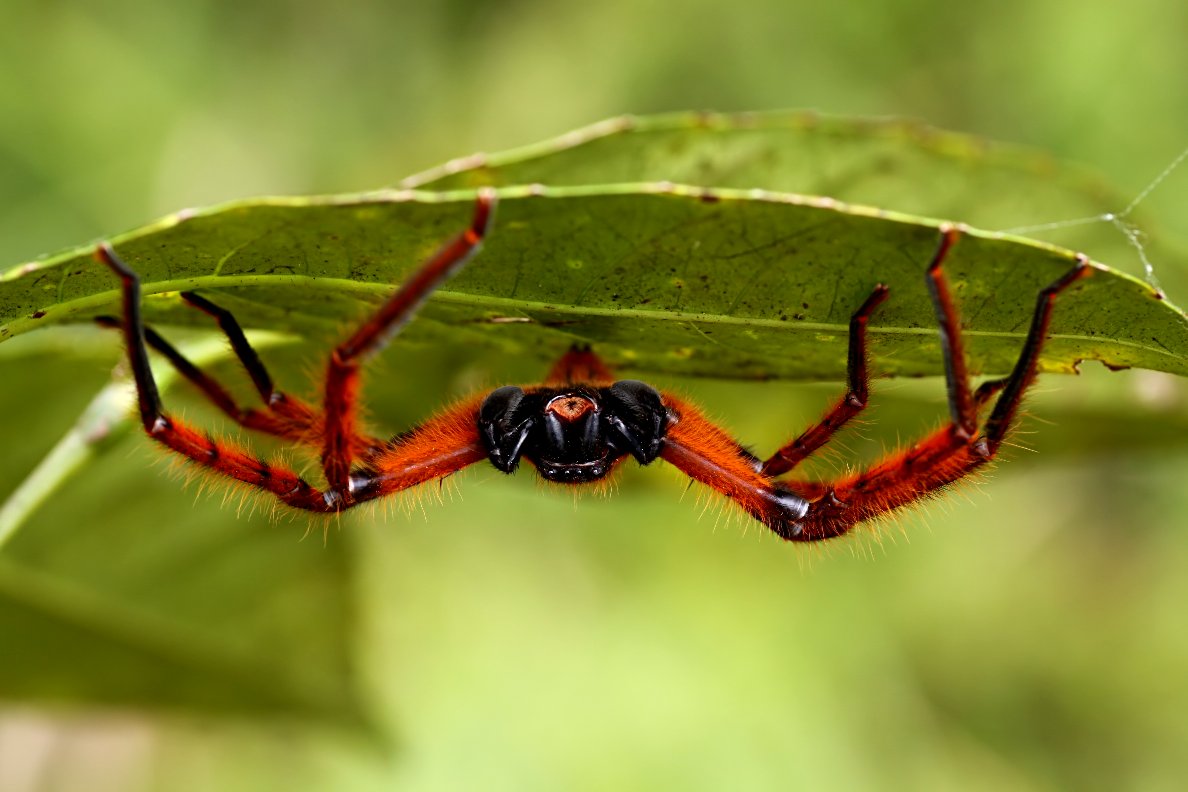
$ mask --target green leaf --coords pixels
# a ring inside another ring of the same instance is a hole
[[[0,505],[0,550],[27,519],[73,475],[96,460],[116,438],[121,437],[130,429],[136,395],[134,383],[130,377],[115,379],[100,390],[82,412],[75,423],[44,458],[37,467]],[[185,357],[199,367],[206,367],[228,355],[225,338],[209,336],[198,342],[183,344],[178,347]],[[165,367],[155,374],[156,383],[162,391],[168,389],[181,374],[173,367]],[[279,337],[255,333],[251,341],[255,350],[265,349],[283,339]],[[49,343],[47,349],[26,351],[53,354],[58,343]],[[73,337],[68,340],[74,350],[81,346],[83,339]]]
[[[295,718],[369,734],[378,733],[362,694],[355,667],[355,591],[357,567],[349,537],[299,542],[303,527],[279,526],[265,514],[228,521],[218,499],[201,498],[188,508],[176,498],[178,484],[151,472],[157,451],[139,437],[129,437],[133,387],[121,379],[104,388],[45,461],[0,509],[0,540],[10,539],[0,554],[0,633],[6,636],[0,662],[0,694],[6,702],[69,703],[243,717]],[[35,382],[44,390],[38,409],[51,411],[79,376],[67,370],[66,383],[56,383],[51,363],[20,359],[0,361],[2,374]],[[203,366],[225,350],[210,340],[184,349]],[[104,455],[138,449],[130,464],[112,464]],[[46,498],[67,477],[73,481],[68,497]],[[12,533],[25,518],[32,520],[28,531]],[[163,370],[162,383],[174,377]]]
[[[367,726],[358,693],[354,690],[342,626],[326,633],[330,616],[341,620],[346,579],[342,546],[293,565],[293,552],[264,553],[261,539],[230,542],[204,561],[215,561],[206,570],[222,587],[207,608],[176,608],[178,599],[203,589],[162,582],[162,571],[187,562],[178,556],[182,549],[192,551],[200,528],[209,534],[209,524],[166,525],[174,551],[154,557],[155,570],[141,569],[134,580],[85,580],[99,575],[129,571],[129,564],[104,565],[102,572],[55,564],[52,570],[35,569],[6,557],[0,560],[0,620],[6,636],[2,687],[5,700],[72,702],[258,716],[297,716],[357,727]],[[268,591],[253,587],[258,598],[234,605],[226,592],[244,593],[243,581],[228,580],[227,564],[243,564],[248,557],[258,566],[251,576],[267,578]],[[293,536],[287,535],[282,544],[293,546]],[[266,577],[257,570],[270,567]]]
[[[878,282],[891,286],[891,297],[872,322],[877,372],[888,375],[921,375],[941,372],[938,335],[922,275],[938,241],[935,221],[817,199],[746,191],[638,185],[579,188],[504,188],[491,237],[476,262],[438,292],[407,333],[407,341],[491,345],[529,351],[545,361],[576,341],[592,343],[615,364],[629,370],[735,378],[839,379],[845,372],[847,320]],[[382,192],[322,198],[264,199],[179,215],[114,239],[115,247],[144,278],[149,321],[210,325],[182,303],[175,292],[195,288],[232,310],[245,324],[300,334],[334,336],[345,318],[360,316],[383,299],[414,266],[468,223],[473,193]],[[1082,359],[1188,374],[1188,318],[1138,280],[1104,270],[1061,296],[1045,355],[1046,369],[1069,371]],[[945,264],[963,311],[972,371],[991,375],[1007,372],[1016,358],[1039,291],[1074,264],[1071,252],[1015,238],[970,231]],[[0,275],[0,339],[46,324],[76,322],[119,310],[114,280],[83,248]]]
[[[466,156],[402,181],[403,188],[440,191],[532,184],[559,186],[663,182],[718,188],[754,189],[818,196],[925,217],[945,218],[983,229],[998,230],[1119,212],[1130,202],[1091,171],[1059,162],[1043,151],[939,129],[911,119],[834,117],[807,110],[739,114],[683,113],[613,119],[540,143],[495,154]],[[1132,246],[1118,230],[1104,222],[1049,233],[1046,239],[1058,240],[1111,265],[1140,271]]]
[[[434,297],[400,341],[524,351],[545,361],[576,341],[591,342],[620,369],[735,378],[838,379],[844,375],[849,316],[878,282],[889,284],[893,294],[872,325],[877,372],[904,375],[940,373],[940,350],[923,274],[938,240],[936,216],[967,216],[941,209],[959,196],[973,212],[977,191],[946,192],[942,175],[957,165],[983,175],[988,204],[1013,207],[994,185],[1046,180],[1006,153],[977,148],[967,138],[891,134],[909,127],[876,124],[855,132],[848,155],[844,135],[820,136],[791,157],[784,127],[752,139],[747,126],[681,123],[648,140],[646,126],[546,155],[513,155],[458,178],[454,192],[393,191],[329,197],[252,200],[175,216],[112,240],[144,278],[146,312],[152,322],[210,328],[209,319],[184,306],[176,292],[196,288],[235,312],[244,324],[306,338],[315,352],[325,349],[346,323],[374,308],[411,269],[469,223],[477,174],[502,187],[495,223],[482,255]],[[32,529],[13,538],[0,561],[0,631],[19,638],[3,660],[3,692],[8,700],[86,702],[241,715],[286,715],[371,728],[355,674],[353,590],[358,581],[349,533],[328,542],[296,542],[291,524],[279,529],[265,518],[222,520],[217,499],[203,498],[187,513],[159,496],[176,485],[151,479],[142,466],[97,465],[88,455],[89,473],[68,499],[50,499]],[[1102,269],[1061,297],[1044,365],[1067,372],[1082,358],[1188,374],[1188,320],[1144,283]],[[1074,264],[1071,252],[1010,237],[970,231],[945,264],[964,314],[973,372],[1003,374],[1015,361],[1039,291]],[[42,326],[78,323],[121,310],[113,276],[92,259],[89,245],[0,274],[0,341]],[[829,193],[914,211],[916,216],[746,188],[762,176],[768,188]],[[60,517],[66,500],[122,516],[95,526]],[[713,187],[584,183],[642,179],[703,181]],[[811,163],[821,178],[796,188],[795,166]],[[567,186],[532,188],[514,182],[544,180]]]

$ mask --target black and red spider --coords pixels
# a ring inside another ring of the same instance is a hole
[[[849,330],[848,391],[818,423],[765,459],[755,456],[688,402],[636,380],[615,380],[608,368],[588,347],[574,347],[559,360],[541,385],[504,387],[470,397],[412,429],[387,440],[367,435],[357,418],[361,366],[408,322],[428,296],[476,253],[491,223],[495,194],[484,192],[477,199],[472,224],[413,273],[381,308],[330,354],[320,410],[279,391],[231,314],[192,292],[181,297],[216,320],[264,401],[263,408],[243,408],[217,383],[142,322],[138,276],[104,243],[95,253],[122,281],[123,318],[99,318],[101,325],[122,328],[138,391],[139,414],[148,436],[201,466],[275,496],[285,505],[312,512],[335,513],[454,473],[483,460],[510,474],[526,459],[544,479],[575,486],[603,480],[629,456],[645,466],[660,458],[725,496],[785,540],[809,542],[840,536],[861,522],[923,499],[992,461],[1016,419],[1025,393],[1034,380],[1057,294],[1095,271],[1084,256],[1063,276],[1040,292],[1029,331],[1012,374],[972,390],[967,372],[958,315],[942,265],[960,235],[958,228],[941,227],[939,245],[925,274],[938,320],[946,373],[950,422],[919,442],[896,451],[867,468],[828,481],[784,478],[867,405],[868,393],[866,325],[889,291],[878,284],[852,317]],[[162,354],[215,405],[242,426],[320,451],[325,484],[317,488],[287,467],[272,465],[234,444],[211,438],[164,411],[149,363],[149,345]],[[997,393],[998,397],[984,422],[978,413]]]

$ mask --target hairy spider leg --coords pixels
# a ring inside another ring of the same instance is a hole
[[[123,332],[130,362],[137,388],[139,413],[143,427],[151,438],[191,460],[220,474],[273,494],[284,503],[302,509],[313,511],[333,511],[331,504],[324,495],[286,467],[273,466],[232,444],[216,441],[164,412],[155,380],[149,364],[146,342],[146,332],[140,310],[140,284],[138,276],[115,253],[109,244],[103,243],[95,251],[96,258],[110,268],[121,280],[123,307]]]
[[[427,481],[445,476],[486,457],[473,421],[478,408],[478,397],[465,400],[390,441],[384,441],[356,431],[352,451],[360,466],[352,471],[352,496],[357,503],[397,492]],[[269,400],[269,410],[277,411],[278,415],[252,410],[242,411],[240,423],[246,427],[303,443],[318,449],[323,446],[322,416],[299,400],[274,390]],[[149,327],[145,327],[149,345],[161,353],[221,408],[220,397],[234,406],[225,390],[181,355]],[[241,331],[227,334],[236,353],[243,347],[249,350],[263,376],[255,381],[272,382]],[[226,314],[218,324],[239,328],[231,313],[217,308]],[[239,419],[232,411],[225,410],[231,417]]]
[[[696,406],[665,392],[662,400],[669,413],[669,420],[660,457],[694,480],[706,485],[737,503],[743,510],[775,532],[780,534],[794,532],[795,521],[807,511],[809,501],[804,493],[791,491],[786,485],[762,473],[760,460],[741,445],[730,435],[711,421]]]
[[[372,317],[361,325],[352,336],[333,350],[328,363],[324,395],[325,433],[322,460],[324,475],[331,490],[340,493],[348,502],[351,498],[352,441],[357,420],[357,405],[361,366],[364,361],[384,346],[412,317],[432,292],[460,269],[478,250],[490,224],[495,197],[494,191],[482,190],[476,199],[475,210],[470,227],[442,248],[406,280]]]
[[[453,473],[486,457],[474,420],[480,399],[474,396],[377,448],[364,461],[365,468],[347,479],[346,489],[318,490],[287,467],[271,465],[232,443],[217,441],[164,412],[146,348],[149,340],[216,405],[235,418],[241,411],[224,389],[143,324],[140,283],[138,275],[119,258],[108,243],[98,245],[94,255],[120,278],[123,307],[122,329],[136,385],[141,422],[150,437],[205,468],[271,494],[290,507],[316,512],[337,512],[370,499]],[[486,190],[478,196],[473,225],[415,272],[409,283],[420,284],[420,294],[410,294],[405,286],[396,293],[403,311],[393,311],[394,298],[347,343],[363,339],[362,351],[374,352],[410,318],[429,293],[473,255],[489,223],[495,196]],[[263,380],[253,376],[258,388],[271,381],[265,371]],[[103,317],[98,323],[111,327],[111,320]],[[354,404],[349,404],[353,429]]]
[[[244,411],[236,402],[233,396],[215,380],[200,369],[171,345],[150,326],[145,325],[144,332],[148,346],[160,353],[187,380],[197,387],[209,401],[231,418],[241,423]],[[123,328],[123,322],[115,317],[109,316],[97,316],[94,321],[101,327],[119,330]]]
[[[323,417],[305,402],[273,388],[270,376],[231,313],[191,293],[182,293],[183,299],[211,315],[218,311],[218,323],[265,401],[265,410],[241,407],[234,398],[219,382],[196,366],[150,326],[144,328],[148,346],[166,358],[174,368],[214,405],[238,424],[246,428],[319,449],[323,446]],[[382,440],[357,432],[353,446],[357,456],[377,452],[384,444]],[[99,316],[94,320],[102,327],[119,329],[122,325],[121,320],[108,316]]]
[[[359,490],[366,489],[370,499],[399,491],[431,479],[448,475],[463,466],[484,459],[477,433],[473,427],[477,405],[472,398],[445,411],[417,427],[386,442],[359,432],[356,452],[362,466],[351,476],[356,500],[360,500]],[[302,402],[277,392],[283,399],[272,398],[271,410],[283,405],[287,412],[275,416],[265,412],[241,409],[221,385],[186,358],[149,326],[145,326],[146,339],[149,346],[161,354],[188,380],[227,415],[245,427],[322,449],[322,417]],[[95,322],[106,327],[121,327],[121,322],[111,317],[98,317]],[[225,322],[238,324],[228,312]]]
[[[762,461],[707,418],[693,405],[665,393],[664,402],[675,418],[670,422],[662,457],[690,477],[715,489],[741,505],[744,510],[776,532],[792,532],[791,521],[806,512],[810,500],[825,495],[828,486],[796,481],[794,488],[774,481],[825,445],[835,433],[867,406],[869,394],[867,327],[870,318],[887,297],[890,289],[879,283],[850,320],[847,371],[848,391],[825,415],[821,421]]]
[[[958,235],[955,229],[943,228],[941,246],[928,271],[928,275],[944,351],[951,422],[918,443],[889,456],[865,470],[833,481],[808,483],[805,492],[825,492],[813,500],[799,525],[798,540],[811,541],[840,536],[858,523],[925,498],[992,461],[1016,419],[1026,392],[1037,376],[1039,360],[1047,336],[1057,296],[1079,280],[1095,272],[1085,256],[1078,254],[1075,266],[1040,292],[1022,351],[1009,377],[988,381],[972,395],[964,359],[950,359],[963,354],[959,315],[951,296],[941,264]],[[980,404],[990,399],[997,390],[999,396],[979,435],[977,413]],[[787,482],[796,491],[802,482]]]
[[[213,318],[227,339],[234,353],[251,380],[261,398],[266,405],[271,405],[274,400],[283,397],[275,388],[272,378],[253,347],[249,343],[241,327],[230,311],[214,304],[193,292],[183,292],[179,294],[186,303]]]
[[[960,236],[960,229],[947,225],[941,229],[941,241],[928,267],[926,280],[937,317],[951,421],[948,429],[958,440],[970,441],[978,429],[978,415],[970,385],[960,325],[960,316],[949,289],[947,279],[942,268],[944,261]]]
[[[929,496],[992,460],[1017,417],[1023,397],[1035,378],[1057,295],[1094,271],[1083,255],[1065,275],[1041,291],[1021,354],[1009,377],[987,381],[975,392],[971,391],[960,332],[960,319],[943,271],[943,262],[960,235],[956,228],[943,227],[938,248],[927,271],[945,359],[950,422],[920,442],[892,454],[863,471],[831,481],[776,480],[763,463],[691,405],[666,394],[664,398],[671,416],[661,457],[691,477],[727,496],[785,540],[808,542],[841,536],[859,523]],[[864,333],[852,331],[850,357],[850,391],[855,392],[856,374],[866,367]],[[978,437],[978,411],[997,394],[998,399]],[[832,433],[813,428],[807,433],[819,447]],[[855,316],[870,313],[877,290]],[[826,421],[850,414],[835,407],[826,417]],[[781,458],[779,452],[768,461],[777,470]]]
[[[982,383],[977,390],[974,395],[975,408],[980,410],[997,394],[1006,386],[1009,378],[1005,377],[1000,379],[989,380]]]
[[[478,411],[485,395],[480,393],[466,398],[440,412],[410,431],[401,434],[362,460],[351,476],[351,503],[384,497],[436,479],[441,479],[488,458],[477,424]]]
[[[248,341],[241,327],[231,312],[192,292],[182,292],[181,297],[191,306],[213,318],[227,339],[240,364],[251,380],[265,406],[264,411],[253,409],[241,410],[239,422],[246,427],[319,448],[324,442],[324,420],[317,410],[304,402],[275,388],[273,380],[256,351]],[[355,455],[365,454],[382,446],[382,441],[356,431],[351,438],[351,446]]]
[[[848,391],[826,414],[819,423],[811,427],[776,452],[763,463],[761,472],[771,478],[788,472],[827,443],[840,428],[866,408],[869,396],[868,349],[866,338],[866,329],[870,317],[888,296],[889,288],[879,283],[864,303],[850,319],[847,369]]]
[[[850,319],[847,372],[848,390],[822,420],[775,453],[763,463],[763,473],[773,477],[785,474],[828,442],[837,431],[868,406],[869,394],[869,351],[866,339],[866,329],[871,315],[885,300],[890,290],[880,283]],[[976,412],[1006,385],[1007,378],[984,382],[971,396],[966,375],[964,352],[958,327],[959,321],[945,280],[939,273],[939,266],[960,234],[954,229],[948,229],[943,235],[928,272],[928,282],[934,302],[944,306],[939,321],[949,394],[949,404],[954,413],[954,421],[971,434],[977,429]]]

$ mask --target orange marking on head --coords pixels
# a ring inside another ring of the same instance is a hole
[[[561,420],[569,422],[575,421],[583,416],[596,410],[596,405],[592,400],[586,397],[574,394],[558,396],[549,401],[544,410],[558,416]]]

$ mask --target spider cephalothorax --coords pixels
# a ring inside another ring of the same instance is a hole
[[[523,389],[513,386],[500,387],[487,396],[479,410],[478,424],[491,464],[505,473],[514,472],[521,457],[531,462],[544,479],[562,483],[586,483],[602,479],[628,454],[646,466],[658,457],[668,421],[668,414],[657,391],[641,381],[625,380],[601,387],[588,384]]]
[[[424,300],[476,252],[490,224],[495,194],[485,190],[478,196],[472,225],[413,273],[377,313],[330,353],[321,409],[279,391],[231,314],[194,293],[183,293],[184,300],[216,319],[263,401],[263,408],[241,408],[227,391],[141,321],[139,279],[106,243],[95,254],[122,280],[123,318],[101,317],[99,323],[123,330],[136,383],[141,421],[151,438],[199,465],[273,495],[284,504],[311,512],[333,513],[449,475],[485,459],[502,472],[513,473],[521,459],[528,460],[545,480],[579,486],[605,479],[628,455],[645,465],[660,458],[728,498],[785,540],[817,541],[842,535],[859,523],[923,499],[975,471],[993,459],[1017,417],[1024,394],[1034,380],[1057,295],[1094,270],[1083,256],[1065,275],[1040,292],[1022,352],[1010,376],[972,388],[966,368],[958,311],[950,293],[942,264],[961,234],[955,227],[941,227],[939,244],[926,273],[944,353],[950,420],[943,428],[865,468],[828,481],[787,477],[868,404],[867,323],[889,291],[878,283],[850,319],[847,391],[820,421],[764,459],[751,453],[687,401],[636,380],[618,380],[588,346],[574,346],[557,363],[541,385],[505,386],[470,398],[388,441],[369,435],[359,426],[357,402],[362,364],[413,316]],[[287,467],[270,464],[230,442],[218,441],[164,412],[147,357],[151,345],[219,408],[241,425],[320,452],[324,484],[316,487]]]

